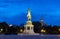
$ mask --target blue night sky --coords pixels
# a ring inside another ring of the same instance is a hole
[[[0,0],[0,22],[4,22],[4,21],[8,23],[9,24],[14,24],[18,25],[22,23],[26,23],[27,19],[26,17],[27,13],[27,9],[30,8],[32,17],[32,21],[40,21],[41,15],[44,19],[44,22],[52,25],[60,25],[60,0]]]

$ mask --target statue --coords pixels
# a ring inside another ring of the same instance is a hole
[[[31,17],[30,10],[28,7],[28,14],[27,15],[28,21],[31,21]]]

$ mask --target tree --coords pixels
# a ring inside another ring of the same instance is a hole
[[[40,33],[41,25],[41,23],[37,21],[31,23],[34,25],[34,32],[36,33]]]

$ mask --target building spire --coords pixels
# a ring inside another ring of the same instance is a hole
[[[29,7],[27,12],[28,14],[27,15],[28,21],[32,21],[31,20],[30,8]]]
[[[44,21],[42,15],[40,21],[42,27],[44,25]]]

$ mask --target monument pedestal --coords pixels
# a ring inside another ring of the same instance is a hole
[[[33,28],[34,30],[34,26],[31,21],[27,21],[26,25],[24,25],[24,33],[27,34],[33,34],[34,32]]]

